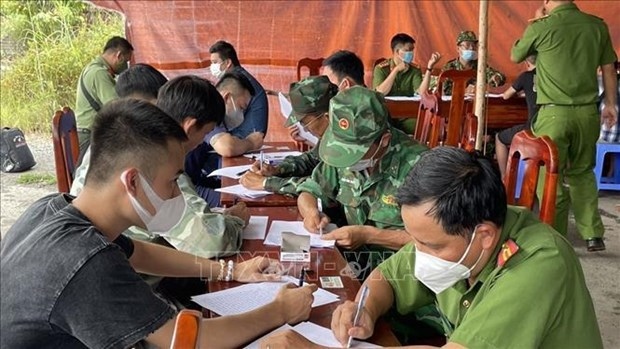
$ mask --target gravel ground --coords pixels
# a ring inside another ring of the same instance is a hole
[[[601,192],[600,197],[599,208],[601,212],[606,229],[606,237],[607,251],[588,254],[585,250],[585,244],[577,237],[575,225],[572,219],[569,229],[569,239],[573,244],[582,264],[586,278],[594,303],[604,342],[605,348],[620,348],[620,282],[620,206],[620,192]],[[19,216],[32,202],[41,197],[57,190],[55,185],[30,184],[26,185],[16,183],[21,174],[13,174],[1,173],[0,214],[0,230],[3,236]],[[36,166],[26,173],[55,174],[51,135],[35,134],[27,134],[26,138],[37,162]]]

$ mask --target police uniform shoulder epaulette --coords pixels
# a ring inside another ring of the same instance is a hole
[[[381,68],[385,68],[390,66],[390,64],[389,60],[385,59],[387,60],[385,60],[381,62],[376,66],[379,66]]]
[[[415,68],[420,69],[420,65],[413,62],[409,63],[410,65],[411,66]]]

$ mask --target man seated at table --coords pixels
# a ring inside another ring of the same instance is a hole
[[[374,67],[373,80],[373,88],[377,91],[382,93],[386,96],[413,96],[417,91],[422,81],[422,73],[418,65],[413,63],[415,42],[414,38],[407,34],[403,33],[397,33],[391,40],[392,57],[379,63]],[[395,126],[408,134],[413,134],[415,127],[415,118],[393,120]]]
[[[328,126],[329,121],[328,112],[330,99],[338,93],[337,85],[331,84],[327,76],[312,76],[290,85],[289,97],[291,102],[292,111],[284,126],[290,126],[298,122],[306,131],[311,133],[320,139]],[[245,173],[240,179],[240,183],[247,188],[258,190],[265,189],[280,194],[297,195],[297,186],[309,177],[320,161],[318,143],[314,148],[298,156],[288,156],[279,164],[275,166],[263,163],[261,171],[260,162],[255,163],[249,172]]]
[[[223,77],[225,73],[235,72],[244,76],[249,80],[254,90],[253,94],[245,109],[241,108],[243,111],[243,121],[236,127],[228,132],[224,132],[214,141],[211,144],[216,152],[222,156],[229,157],[240,155],[247,151],[246,145],[248,136],[250,136],[254,144],[258,143],[256,139],[261,138],[259,149],[262,144],[262,139],[267,132],[268,124],[268,100],[264,89],[260,83],[246,70],[241,66],[235,49],[230,43],[223,41],[218,41],[209,48],[211,63],[210,69],[213,76],[219,79]]]
[[[448,62],[443,66],[442,71],[451,70],[477,70],[478,59],[477,47],[478,41],[473,31],[462,31],[457,37],[457,52],[460,56]],[[493,68],[487,65],[486,70],[486,81],[493,87],[503,86],[506,80],[505,75]],[[446,80],[443,84],[443,95],[452,95],[452,80]],[[475,79],[470,80],[466,92],[467,93],[474,93],[475,83]]]
[[[427,148],[416,143],[401,131],[392,127],[388,120],[388,112],[381,94],[357,85],[340,92],[330,102],[329,125],[319,145],[319,155],[322,162],[313,171],[312,176],[298,186],[298,207],[306,229],[319,234],[319,227],[325,227],[330,220],[317,209],[317,197],[325,204],[334,202],[343,206],[348,225],[323,235],[324,239],[335,240],[338,246],[347,250],[344,254],[359,278],[363,280],[373,268],[387,256],[410,241],[410,237],[404,232],[399,209],[395,200],[396,191],[413,165]]]
[[[502,95],[503,99],[508,99],[521,92],[525,94],[526,101],[528,109],[528,118],[525,124],[517,125],[501,131],[496,134],[495,141],[495,151],[501,177],[504,178],[508,160],[509,147],[515,134],[523,130],[530,130],[532,122],[538,112],[539,107],[536,103],[537,94],[535,85],[536,75],[536,55],[532,55],[527,57],[525,61],[526,71],[520,74],[516,80],[512,84]]]
[[[343,90],[353,86],[364,86],[364,68],[363,63],[359,57],[353,52],[345,50],[339,50],[334,53],[325,59],[322,64],[323,70],[323,75],[327,76],[330,82],[338,87],[338,90]],[[288,128],[291,138],[298,142],[305,142],[305,139],[299,136],[299,131],[297,126],[289,126]],[[311,146],[316,146],[308,143],[306,143]]]
[[[329,78],[330,82],[336,85],[340,91],[341,91],[353,86],[364,86],[364,68],[363,63],[359,57],[353,52],[344,50],[338,50],[323,61],[323,74]]]
[[[27,209],[2,239],[0,254],[1,293],[0,346],[4,348],[77,348],[130,347],[143,340],[158,347],[166,347],[170,344],[175,324],[175,309],[156,295],[135,271],[159,275],[213,278],[230,275],[220,263],[157,245],[131,239],[122,234],[129,226],[138,226],[151,232],[165,231],[182,219],[185,202],[177,183],[178,176],[183,173],[183,160],[188,138],[186,133],[176,121],[153,104],[135,99],[124,99],[106,104],[96,116],[92,129],[92,157],[84,188],[77,197],[64,194],[51,194],[39,200]],[[299,288],[289,284],[282,287],[274,302],[245,314],[202,320],[201,347],[236,347],[259,335],[285,323],[294,323],[308,318],[316,286]],[[241,281],[277,280],[277,275],[262,274],[269,265],[278,263],[262,256],[232,266],[231,277]]]
[[[229,136],[243,124],[244,120],[243,110],[247,109],[255,91],[251,83],[243,74],[234,71],[224,74],[218,82],[216,88],[224,100],[225,106],[225,116],[222,122],[205,136],[204,141],[187,155],[185,165],[185,170],[195,187],[197,193],[211,206],[218,206],[220,202],[220,193],[214,190],[221,187],[221,181],[216,177],[207,177],[208,174],[221,167],[221,152],[216,153],[212,150],[224,144],[219,142],[222,139],[227,139],[224,143],[225,147],[219,148],[226,154],[242,154],[249,151],[259,149],[263,143],[263,132],[253,132],[243,139]]]
[[[498,172],[489,160],[461,149],[449,147],[438,147],[424,154],[408,176],[397,197],[406,229],[413,242],[378,267],[368,279],[369,295],[364,308],[359,326],[351,328],[356,304],[350,301],[337,309],[332,320],[332,329],[339,340],[345,343],[349,334],[359,339],[371,336],[377,318],[394,306],[400,313],[408,313],[426,304],[437,304],[443,315],[448,348],[506,347],[507,343],[516,348],[602,348],[601,338],[592,302],[579,261],[570,243],[548,225],[542,223],[528,210],[507,205],[505,190]]]

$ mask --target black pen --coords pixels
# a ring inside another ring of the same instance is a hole
[[[299,280],[299,284],[298,287],[303,287],[305,275],[305,267],[302,267]]]
[[[248,172],[250,170],[248,169],[243,171],[242,171],[238,173],[237,172],[237,176],[241,176]]]

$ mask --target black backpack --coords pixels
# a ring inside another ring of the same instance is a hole
[[[20,172],[25,171],[33,167],[36,163],[32,154],[26,142],[23,132],[17,128],[8,128],[4,127],[1,132],[0,161],[0,170],[3,172]]]

